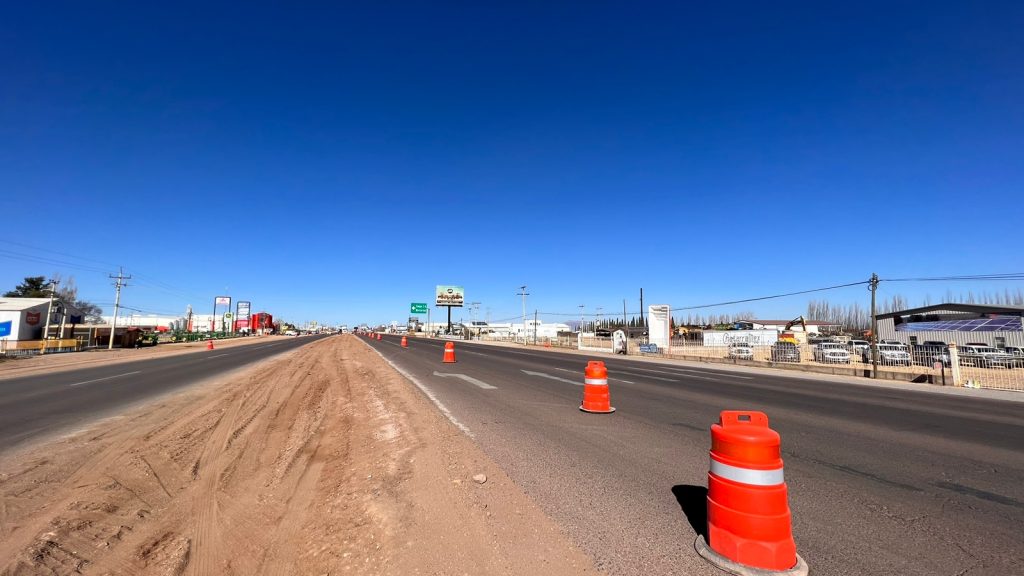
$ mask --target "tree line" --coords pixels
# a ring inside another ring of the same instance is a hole
[[[102,308],[92,303],[78,298],[78,289],[73,277],[69,277],[66,281],[62,281],[61,277],[58,275],[53,278],[53,283],[47,282],[46,276],[26,277],[22,284],[17,285],[14,290],[6,292],[3,296],[9,298],[53,298],[56,303],[64,303],[82,312],[84,323],[97,323],[102,322]],[[52,289],[55,284],[57,289]]]

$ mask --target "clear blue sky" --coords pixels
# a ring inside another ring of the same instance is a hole
[[[124,304],[146,311],[183,313],[188,304],[205,313],[221,293],[292,321],[377,322],[406,319],[409,303],[430,301],[436,284],[459,284],[493,321],[520,315],[519,285],[527,284],[529,311],[608,314],[639,310],[639,288],[649,303],[689,306],[861,281],[875,272],[884,278],[1020,272],[1024,196],[1024,4],[1017,2],[886,2],[871,3],[550,3],[264,3],[133,5],[121,2],[11,3],[0,14],[0,107],[0,289],[8,290],[28,275],[73,275],[83,296],[110,309],[114,291],[106,275],[122,265],[139,280],[123,292]],[[1017,283],[883,283],[881,297],[904,293],[915,306],[926,293],[1018,290]],[[792,317],[806,310],[804,296],[704,311],[752,310],[760,317]],[[859,286],[809,297],[867,303],[867,291]]]

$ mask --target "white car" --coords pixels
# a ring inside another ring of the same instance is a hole
[[[901,365],[910,366],[912,363],[911,355],[902,343],[896,344],[883,344],[881,343],[877,345],[878,351],[878,360],[880,364],[887,365]],[[871,363],[871,350],[869,349],[863,352],[862,358],[865,363]]]
[[[730,358],[752,360],[754,356],[753,348],[749,344],[743,343],[732,343],[729,345],[728,356]]]
[[[289,330],[285,332],[284,335],[289,336],[298,336],[298,334],[296,331],[292,330]]]
[[[823,342],[814,347],[814,360],[818,362],[827,363],[850,363],[850,355],[844,344],[836,342]]]

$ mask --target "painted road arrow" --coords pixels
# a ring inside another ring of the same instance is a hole
[[[537,376],[581,386],[584,384],[583,382],[550,375],[545,373],[540,372],[536,372],[525,370],[520,370],[524,373],[528,375]]]
[[[483,389],[496,389],[498,388],[470,376],[464,374],[446,373],[442,373],[434,371],[433,375],[447,378],[448,377],[455,377],[473,384]]]

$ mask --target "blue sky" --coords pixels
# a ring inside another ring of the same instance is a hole
[[[520,315],[519,285],[528,285],[527,309],[571,315],[639,308],[640,287],[646,302],[690,306],[862,281],[875,271],[883,278],[1019,272],[1024,174],[1024,4],[1010,2],[771,3],[507,3],[283,3],[139,5],[28,2],[4,7],[0,21],[0,191],[4,231],[0,238],[0,288],[7,291],[29,275],[73,275],[83,297],[110,307],[114,291],[107,276],[120,266],[138,279],[122,293],[125,305],[157,313],[212,309],[212,297],[222,293],[292,321],[377,322],[406,319],[409,302],[430,301],[436,284],[459,284],[493,321]],[[1017,283],[882,283],[880,297],[904,294],[915,306],[925,294],[1018,290]],[[760,317],[792,317],[806,310],[803,296],[704,311],[752,310]],[[867,304],[867,291],[858,286],[809,297]]]

